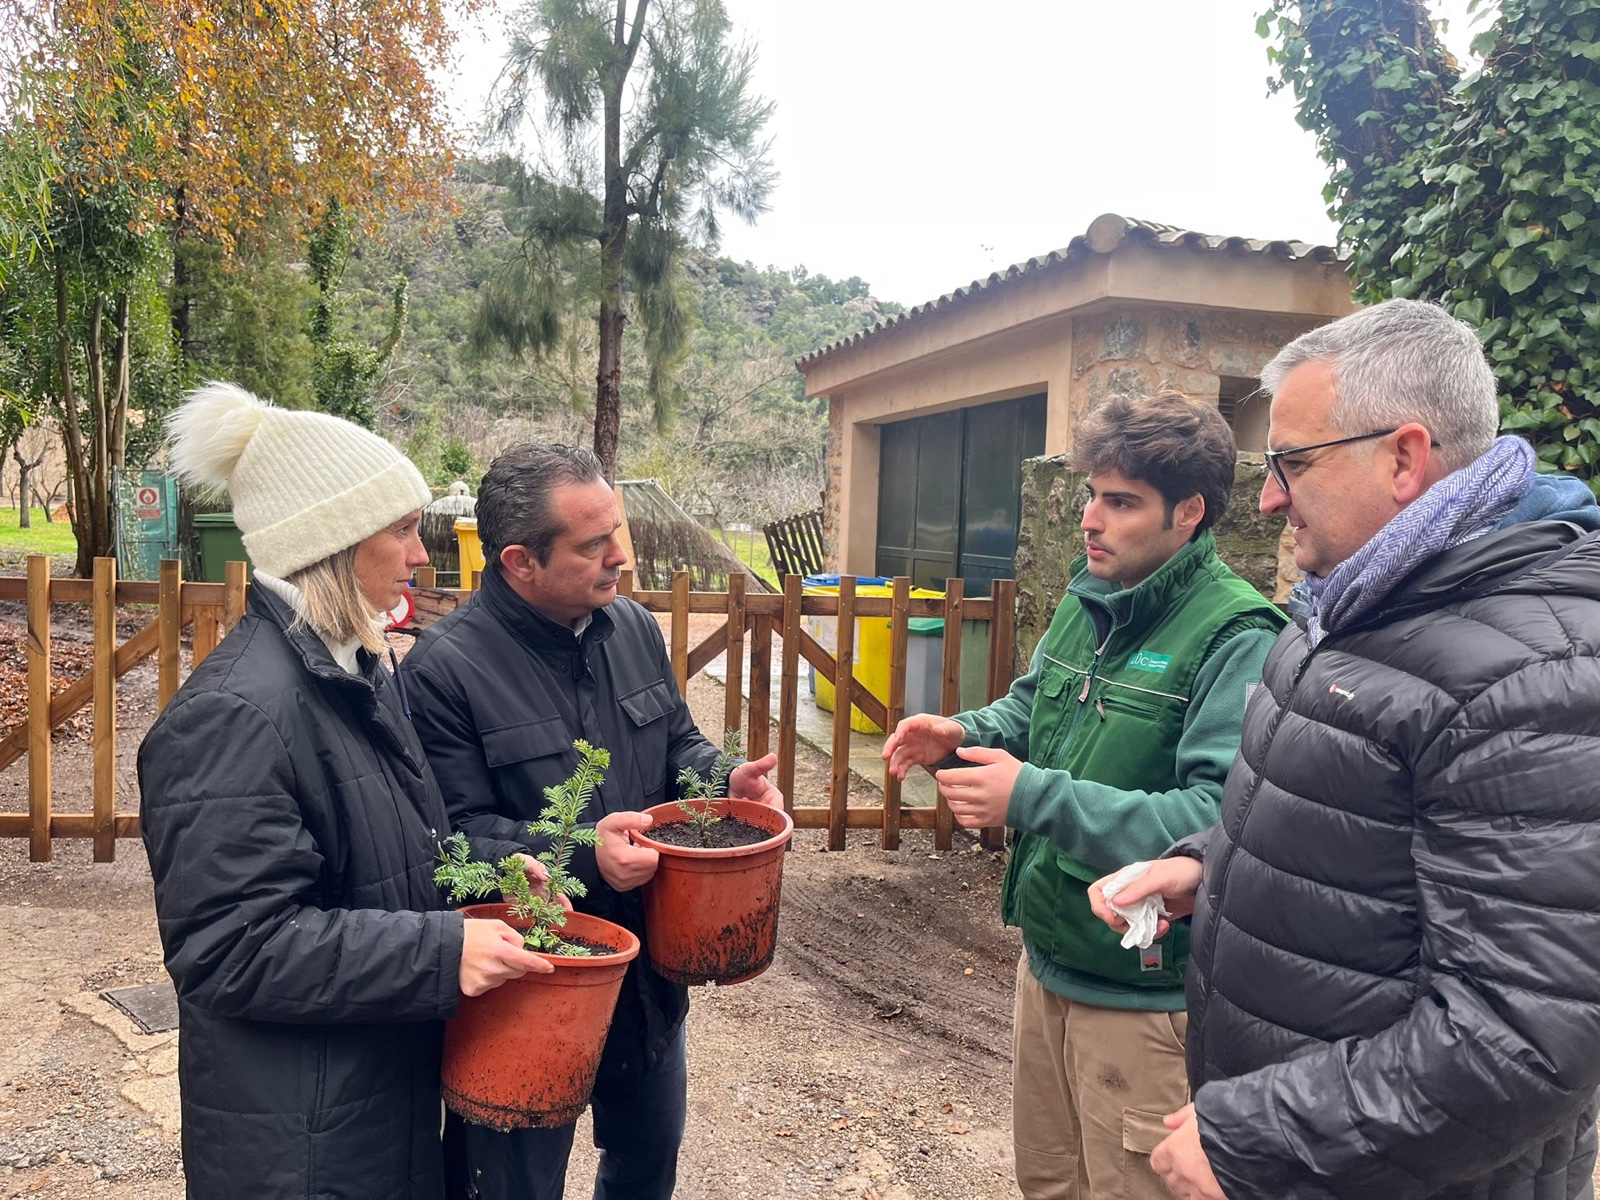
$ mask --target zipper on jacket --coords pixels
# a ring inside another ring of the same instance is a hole
[[[1114,620],[1109,624],[1105,635],[1096,651],[1086,674],[1083,687],[1077,698],[1078,704],[1067,732],[1062,738],[1054,754],[1045,755],[1058,768],[1074,741],[1087,709],[1087,700],[1104,653],[1115,630]],[[1018,894],[1022,893],[1024,883],[1033,873],[1039,862],[1041,846],[1049,846],[1048,839],[1038,838],[1027,863],[1017,872],[1016,885]],[[1100,712],[1101,721],[1105,720],[1103,708]],[[1020,927],[1020,911],[1018,917]]]
[[[1265,780],[1265,754],[1263,754],[1262,766],[1243,805],[1239,824],[1228,853],[1229,862],[1219,885],[1215,904],[1210,915],[1211,925],[1207,942],[1207,961],[1214,961],[1216,942],[1220,925],[1219,918],[1231,868],[1231,858],[1241,843],[1250,812]],[[1280,706],[1266,740],[1266,751],[1270,752],[1270,747],[1285,716],[1290,712],[1300,684],[1321,643],[1310,649],[1298,665],[1292,678],[1290,692]],[[1206,992],[1206,1001],[1216,991],[1208,976]],[[1199,887],[1204,888],[1204,877]]]

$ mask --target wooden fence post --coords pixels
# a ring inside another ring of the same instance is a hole
[[[992,617],[990,627],[989,663],[987,701],[992,704],[1006,694],[1014,678],[1015,648],[1015,612],[1016,580],[996,579],[991,584]],[[979,841],[987,849],[1004,848],[1005,828],[1001,826],[983,828]]]
[[[164,709],[177,692],[180,681],[182,611],[181,594],[182,576],[180,560],[165,559],[160,562],[158,584],[158,712]]]
[[[778,785],[784,796],[786,810],[792,813],[794,808],[794,776],[797,735],[798,680],[800,655],[799,649],[802,609],[802,577],[791,574],[784,577],[784,600],[781,631],[782,651],[780,689]]]
[[[52,856],[50,830],[52,797],[51,714],[50,559],[46,555],[30,555],[27,559],[28,698],[29,720],[29,820],[30,862],[49,862]]]
[[[618,589],[618,596],[625,598],[633,598],[635,587],[633,570],[624,568],[619,572]]]
[[[832,779],[831,783],[828,846],[829,850],[844,850],[846,846],[846,828],[849,793],[851,715],[854,694],[854,620],[856,576],[840,575],[839,582],[835,670],[835,705],[832,727]]]
[[[247,579],[248,563],[231,561],[225,564],[224,593],[224,602],[222,620],[222,632],[224,636],[234,628],[244,615],[247,597]]]
[[[943,655],[940,714],[949,717],[960,710],[962,611],[964,580],[958,576],[947,577],[944,605]],[[938,794],[935,821],[935,850],[950,850],[953,844],[953,817],[941,790]]]
[[[724,733],[739,731],[742,723],[742,680],[744,664],[745,630],[745,613],[747,577],[741,573],[733,573],[728,576],[727,608],[728,616],[727,634]]]
[[[93,609],[94,687],[93,710],[92,808],[93,818],[93,862],[112,862],[115,856],[116,742],[116,611],[115,602],[117,563],[115,558],[97,557],[94,561],[92,601]]]
[[[750,692],[748,711],[748,732],[746,743],[749,757],[756,760],[768,754],[770,738],[770,675],[773,623],[772,616],[761,614],[755,617],[751,647]]]
[[[437,586],[437,569],[431,566],[424,566],[416,569],[414,573],[414,580],[416,587],[433,589]]]
[[[671,662],[680,693],[686,696],[688,678],[689,598],[691,577],[689,571],[677,571],[673,578],[670,634],[671,638]]]
[[[892,733],[905,714],[906,673],[908,644],[908,610],[910,595],[910,578],[898,575],[892,581],[889,684],[885,730],[886,736]],[[884,769],[884,800],[882,849],[897,850],[900,846],[902,781],[891,773],[886,762]]]

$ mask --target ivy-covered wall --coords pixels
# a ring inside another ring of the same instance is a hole
[[[1085,552],[1080,522],[1083,504],[1082,475],[1073,472],[1065,456],[1049,456],[1028,460],[1023,464],[1022,511],[1016,562],[1018,598],[1017,639],[1018,673],[1023,672],[1062,597],[1066,594],[1069,564]],[[1257,504],[1265,477],[1265,465],[1258,455],[1240,455],[1229,509],[1213,529],[1221,556],[1234,569],[1270,598],[1279,590],[1279,553],[1283,518],[1262,515]]]

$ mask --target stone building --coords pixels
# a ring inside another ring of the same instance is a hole
[[[1040,553],[1068,554],[1067,537],[1034,538],[1019,560],[1017,537],[1022,521],[1024,460],[1070,453],[1077,419],[1106,397],[1173,387],[1217,404],[1234,426],[1242,452],[1265,447],[1266,405],[1256,394],[1262,365],[1288,340],[1355,308],[1337,251],[1301,243],[1210,236],[1107,214],[1065,248],[1007,269],[810,355],[799,362],[809,395],[829,398],[830,430],[825,522],[832,568],[849,574],[910,575],[917,586],[941,587],[954,574],[965,579],[968,594],[987,594],[990,581],[1023,568],[1051,575]],[[1035,512],[1071,504],[1057,459],[1033,489]],[[1279,530],[1248,521],[1252,556],[1268,555]],[[1024,586],[1023,619],[1047,597]],[[1255,572],[1269,591],[1271,571],[1264,558]]]

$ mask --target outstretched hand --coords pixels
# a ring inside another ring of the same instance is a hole
[[[901,721],[885,742],[882,756],[889,765],[889,772],[903,781],[911,768],[918,765],[930,766],[945,759],[965,741],[965,729],[956,721],[933,714],[916,714]]]
[[[1004,825],[1013,790],[1024,764],[1005,750],[974,746],[957,748],[956,755],[974,766],[939,770],[934,776],[957,823],[966,828],[986,828]]]

